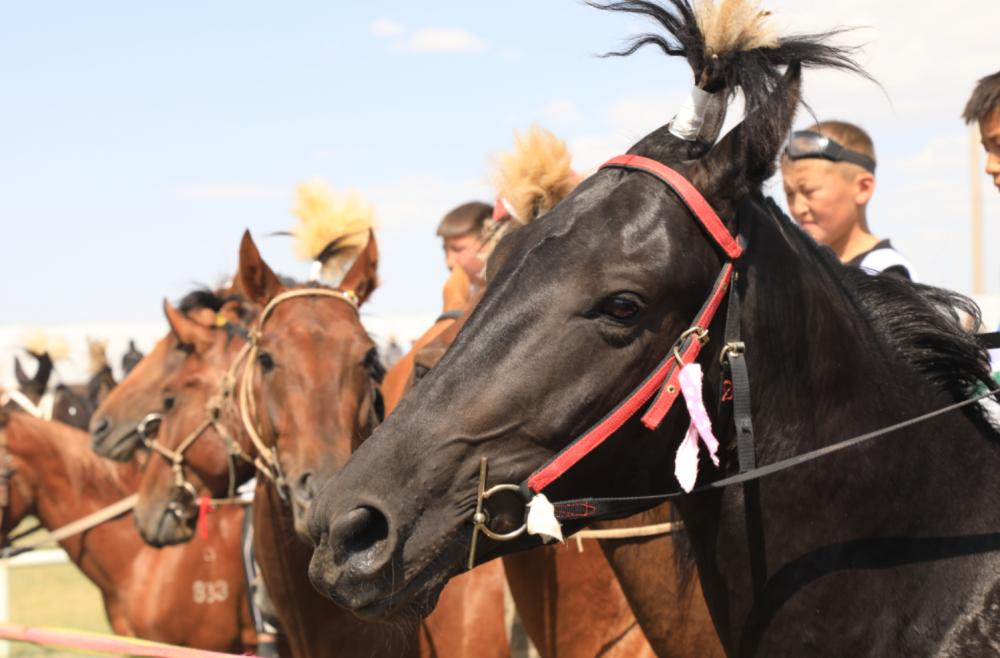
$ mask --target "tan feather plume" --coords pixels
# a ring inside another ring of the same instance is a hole
[[[761,0],[697,0],[694,9],[698,26],[701,30],[705,40],[706,48],[711,54],[721,57],[729,53],[764,48],[774,48],[778,46],[778,27],[767,24],[771,12],[759,8]]]
[[[534,125],[525,133],[515,131],[513,152],[502,152],[493,158],[496,168],[494,179],[499,195],[509,203],[521,221],[528,223],[550,210],[571,192],[580,181],[571,168],[571,157],[564,140],[560,140],[549,131]]]
[[[69,345],[65,338],[47,336],[42,330],[34,330],[25,333],[22,338],[25,349],[29,352],[36,355],[41,355],[47,353],[53,362],[57,362],[65,359],[69,353]]]
[[[298,186],[296,190],[296,204],[290,211],[301,221],[290,230],[297,239],[295,245],[295,255],[299,260],[315,261],[328,245],[339,238],[344,238],[340,244],[345,248],[327,260],[322,269],[322,276],[332,281],[339,281],[349,265],[366,248],[369,238],[369,232],[373,225],[374,207],[363,200],[355,190],[350,189],[339,195],[321,178],[315,178]]]
[[[89,370],[91,375],[96,375],[104,371],[108,366],[106,354],[106,350],[109,343],[109,339],[101,340],[87,337],[90,356]]]

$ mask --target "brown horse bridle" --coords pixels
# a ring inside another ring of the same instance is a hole
[[[247,345],[249,347],[239,399],[239,406],[244,428],[266,464],[266,468],[258,463],[258,468],[265,472],[275,485],[282,499],[288,501],[285,491],[287,484],[281,464],[276,446],[267,446],[259,434],[259,416],[254,396],[252,395],[254,370],[259,350],[260,339],[263,335],[265,323],[278,305],[292,299],[311,297],[325,297],[341,301],[349,305],[359,315],[359,298],[353,290],[346,290],[322,288],[304,288],[284,292],[273,298],[263,310],[258,320],[257,327],[249,332]],[[370,420],[373,431],[381,421],[375,411],[375,399],[378,392],[376,382],[371,378],[370,383],[372,399],[371,403],[372,411]]]
[[[156,413],[147,415],[139,425],[138,432],[147,446],[170,461],[175,481],[170,491],[168,509],[178,517],[189,518],[197,513],[198,507],[194,504],[199,498],[197,489],[184,477],[184,454],[209,427],[213,427],[225,443],[229,465],[229,490],[227,500],[235,500],[235,459],[240,459],[255,466],[274,484],[282,500],[287,501],[287,483],[276,447],[267,447],[258,431],[259,421],[255,400],[252,394],[254,368],[265,323],[278,305],[291,299],[310,297],[327,297],[346,302],[357,314],[360,307],[355,291],[320,288],[307,288],[283,292],[271,300],[259,316],[256,327],[247,332],[247,341],[237,354],[223,378],[218,392],[205,403],[205,419],[173,450],[151,437],[147,426],[162,418],[162,414]],[[253,458],[231,435],[220,418],[223,409],[234,400],[238,406],[243,426],[259,454]],[[373,410],[371,422],[373,430],[380,422],[374,410],[374,397],[377,393],[376,383],[372,380]],[[237,399],[237,374],[242,364],[243,380]]]

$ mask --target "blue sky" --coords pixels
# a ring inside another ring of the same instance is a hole
[[[383,281],[369,312],[436,311],[445,272],[434,226],[451,207],[474,198],[490,201],[488,154],[509,146],[513,131],[537,122],[568,139],[580,169],[596,164],[671,118],[692,82],[685,65],[649,52],[624,60],[594,58],[643,26],[633,19],[609,15],[568,0],[501,2],[284,2],[0,2],[0,276],[5,283],[0,323],[154,319],[165,296],[175,300],[196,283],[215,283],[233,271],[242,230],[259,235],[288,228],[294,185],[319,174],[336,187],[356,187],[376,205]],[[859,122],[873,133],[880,161],[879,186],[870,214],[873,231],[891,238],[915,262],[925,281],[969,292],[969,137],[958,117],[975,80],[1000,68],[1000,4],[992,0],[955,0],[949,21],[897,0],[844,0],[833,7],[803,0],[765,2],[783,24],[798,32],[844,24],[871,26],[850,38],[867,44],[863,58],[887,91],[846,75],[810,74],[805,89],[819,116]],[[288,238],[259,238],[262,251],[276,269],[302,278],[308,267],[293,260]],[[988,246],[1000,242],[1000,196],[983,176]],[[987,292],[1000,292],[1000,256],[993,248],[987,260]],[[952,42],[947,53],[936,54],[931,46]]]

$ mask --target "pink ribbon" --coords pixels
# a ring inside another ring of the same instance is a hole
[[[678,449],[675,459],[675,476],[685,492],[690,492],[694,487],[698,475],[699,453],[699,438],[705,445],[714,464],[719,467],[717,453],[719,444],[712,431],[711,423],[704,404],[702,391],[703,377],[701,366],[696,363],[684,365],[679,374],[679,382],[691,420],[687,434]]]

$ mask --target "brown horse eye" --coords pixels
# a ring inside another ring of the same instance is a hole
[[[262,353],[258,355],[257,360],[261,367],[264,372],[271,371],[274,367],[274,363],[272,357],[268,354]]]
[[[639,309],[638,305],[629,300],[621,298],[616,298],[611,300],[603,307],[602,312],[610,316],[620,320],[626,320],[631,318],[638,313]]]

